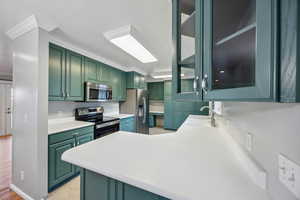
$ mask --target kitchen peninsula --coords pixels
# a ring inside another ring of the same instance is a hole
[[[62,156],[63,161],[69,162],[82,168],[81,175],[81,200],[89,200],[100,199],[107,200],[111,199],[134,200],[163,200],[167,199],[182,200],[195,200],[204,199],[215,200],[219,199],[244,200],[268,200],[269,198],[266,192],[253,183],[236,158],[233,154],[230,147],[226,141],[224,134],[219,128],[211,128],[207,117],[191,115],[178,130],[175,134],[152,135],[134,134],[127,132],[119,132],[66,151]],[[118,148],[110,148],[113,146],[118,146]]]

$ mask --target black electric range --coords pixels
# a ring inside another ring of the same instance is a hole
[[[104,111],[104,107],[95,107],[91,108],[79,108],[75,109],[75,119],[79,121],[93,122],[95,123],[94,130],[94,138],[96,139],[113,133],[119,131],[120,124],[120,120],[119,118],[109,117],[104,117],[103,115]]]

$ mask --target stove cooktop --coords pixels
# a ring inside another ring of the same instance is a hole
[[[85,121],[92,122],[93,122],[97,124],[100,124],[113,121],[119,120],[119,118],[109,117],[103,117],[102,121],[101,119],[90,119]]]

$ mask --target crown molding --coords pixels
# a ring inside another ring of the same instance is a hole
[[[24,20],[13,27],[6,32],[6,34],[9,38],[13,40],[26,33],[37,28],[42,28],[47,31],[49,32],[52,31],[57,28],[57,26],[53,24],[49,24],[51,25],[45,23],[43,24],[40,23],[35,15],[31,15]]]

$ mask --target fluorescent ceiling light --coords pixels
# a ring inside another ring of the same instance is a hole
[[[172,75],[155,75],[151,77],[155,78],[153,79],[157,79],[168,78],[172,78]],[[185,76],[183,75],[185,74],[181,74],[181,77]]]
[[[112,31],[106,33],[105,36],[108,40],[141,62],[144,63],[149,63],[158,61],[156,57],[155,57],[142,45],[141,40],[142,39],[138,40],[137,31],[131,26],[128,26]]]

